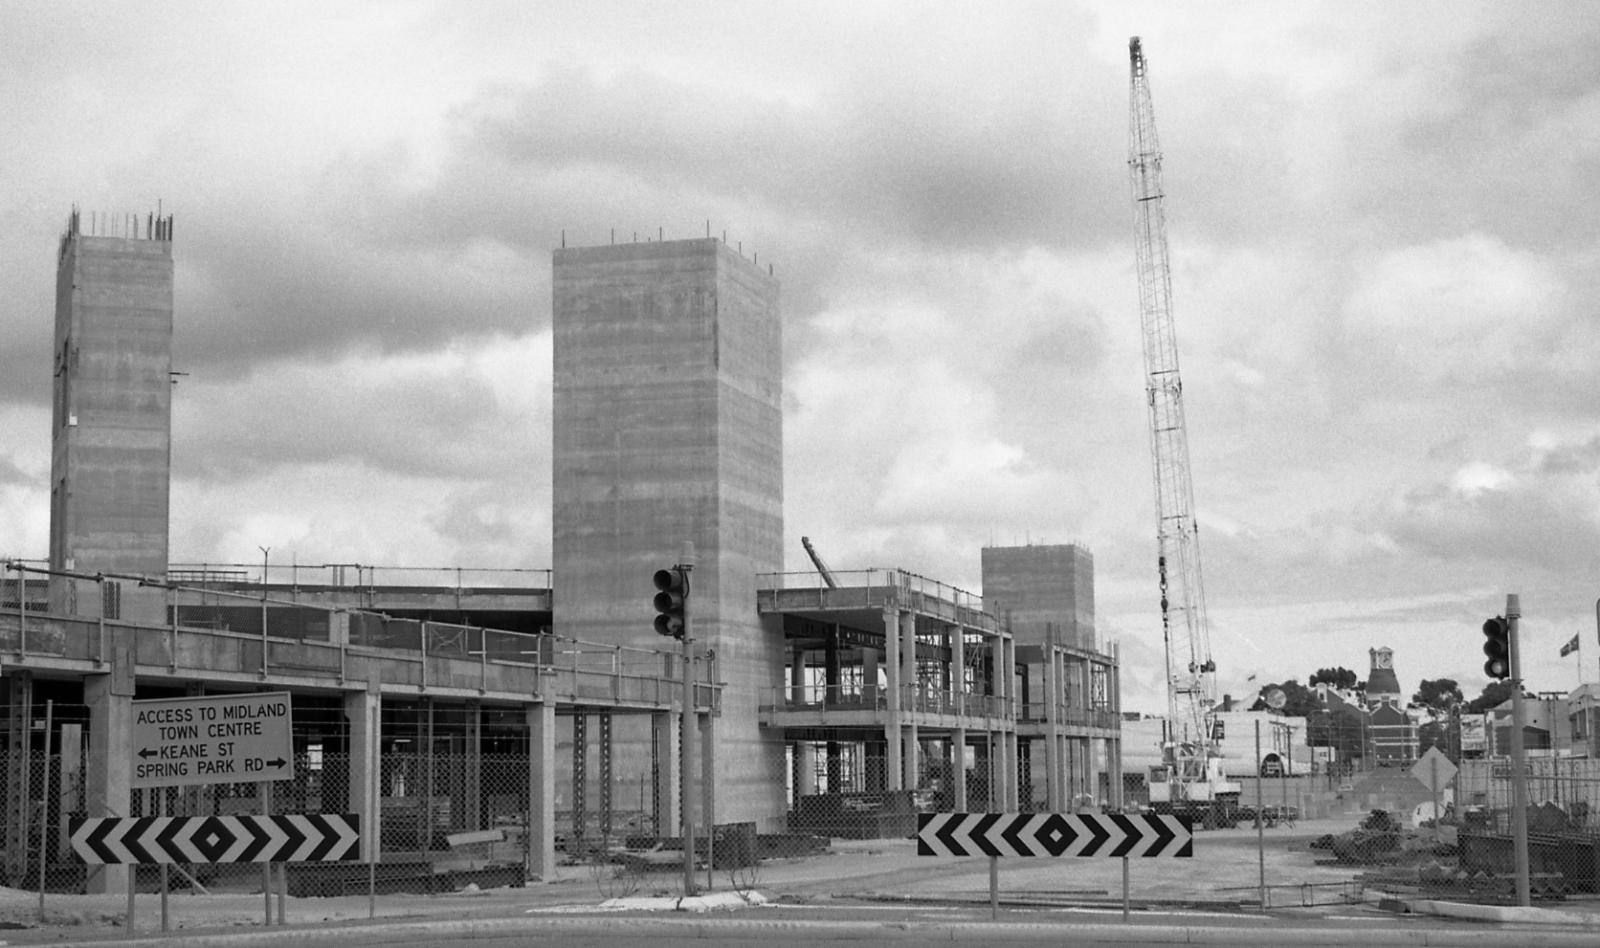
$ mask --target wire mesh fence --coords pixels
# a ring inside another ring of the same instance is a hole
[[[284,874],[289,895],[364,894],[372,884],[379,891],[425,893],[456,891],[469,881],[485,886],[525,883],[529,868],[530,785],[533,769],[528,752],[526,724],[519,709],[487,709],[420,702],[387,704],[383,711],[385,735],[377,760],[375,793],[381,814],[378,863],[289,862]],[[91,795],[93,761],[87,705],[51,702],[48,724],[36,705],[25,713],[0,715],[0,774],[0,884],[34,891],[76,893],[92,890],[100,866],[85,863],[75,852],[68,834],[75,819],[87,817],[229,817],[245,815],[340,814],[352,812],[367,791],[353,785],[348,728],[338,701],[300,695],[293,711],[293,778],[164,787],[133,787],[123,801],[98,805]],[[166,886],[197,891],[258,891],[265,883],[259,863],[171,863],[166,870],[153,863],[135,868],[131,884],[143,892]]]
[[[915,834],[918,814],[954,810],[960,805],[973,812],[1004,808],[1003,759],[999,747],[972,743],[960,757],[948,739],[922,740],[915,745],[914,779],[894,788],[885,743],[879,735],[863,735],[852,741],[847,734],[840,739],[794,740],[786,744],[781,771],[767,775],[786,788],[786,829],[796,837],[791,844],[803,851],[814,846],[810,837],[857,839],[903,838]]]
[[[1443,900],[1489,904],[1513,904],[1519,901],[1513,775],[1508,759],[1463,760],[1450,788],[1402,813],[1382,809],[1370,811],[1354,829],[1313,842],[1336,861],[1362,868],[1362,881],[1375,888]],[[1600,895],[1600,760],[1535,757],[1526,763],[1526,812],[1528,896],[1537,902]]]

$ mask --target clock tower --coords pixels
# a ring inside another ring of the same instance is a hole
[[[1369,706],[1374,706],[1381,703],[1391,703],[1397,706],[1403,704],[1400,686],[1393,668],[1393,652],[1387,646],[1369,650],[1370,667],[1366,691],[1366,695]]]

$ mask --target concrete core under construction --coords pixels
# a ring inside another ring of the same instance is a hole
[[[763,623],[753,594],[758,574],[777,571],[783,562],[781,325],[776,280],[721,240],[711,238],[560,249],[554,252],[553,567],[562,589],[554,604],[554,625],[575,638],[651,648],[665,642],[652,628],[653,572],[684,561],[685,542],[692,544],[690,628],[698,679],[739,682],[723,694],[720,715],[701,724],[715,739],[701,742],[704,753],[713,753],[719,819],[775,826],[782,819],[785,796],[770,776],[781,771],[783,743],[757,725],[758,686],[778,684],[783,670],[782,632]],[[648,746],[643,737],[618,734],[617,766],[644,768],[645,754],[619,748]]]

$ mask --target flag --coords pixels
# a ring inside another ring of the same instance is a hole
[[[1579,636],[1575,633],[1571,639],[1562,646],[1560,650],[1560,656],[1564,657],[1574,652],[1579,650]]]

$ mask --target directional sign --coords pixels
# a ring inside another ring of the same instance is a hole
[[[276,781],[293,778],[290,695],[286,692],[272,692],[133,701],[133,726],[131,730],[132,777],[130,785],[134,788],[238,782]]]
[[[1432,746],[1415,764],[1410,771],[1413,777],[1426,786],[1433,787],[1436,780],[1438,787],[1447,787],[1458,771],[1457,766],[1436,746]]]
[[[918,855],[1016,857],[1192,857],[1192,821],[1187,817],[1153,814],[1142,815],[969,813],[920,813],[917,837]]]
[[[86,864],[118,864],[345,861],[360,859],[359,814],[288,814],[193,817],[99,818],[74,817],[69,822],[69,840],[75,854]]]

